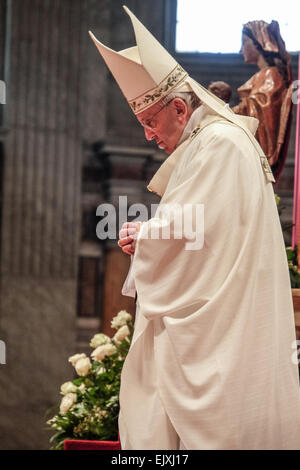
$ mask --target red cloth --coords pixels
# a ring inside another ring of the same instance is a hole
[[[121,450],[121,446],[120,439],[117,441],[102,441],[80,440],[65,440],[64,443],[64,450]]]

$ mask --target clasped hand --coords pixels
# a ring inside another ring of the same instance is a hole
[[[137,235],[140,229],[141,223],[142,222],[125,222],[122,226],[122,227],[119,233],[119,239],[118,244],[121,248],[123,252],[129,255],[133,255],[135,251],[136,241]]]

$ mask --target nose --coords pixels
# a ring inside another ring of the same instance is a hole
[[[144,127],[144,131],[146,139],[149,141],[153,140],[154,136],[155,135],[153,131],[149,129]]]

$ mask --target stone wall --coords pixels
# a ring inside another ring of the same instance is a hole
[[[106,71],[90,41],[87,30],[100,27],[104,36],[107,30],[108,2],[101,1],[101,12],[96,0],[17,0],[13,2],[11,31],[10,76],[6,109],[9,133],[3,138],[4,154],[4,169],[2,195],[1,259],[1,311],[0,338],[5,341],[7,349],[6,366],[1,366],[0,391],[1,418],[0,425],[0,445],[2,449],[37,449],[48,448],[49,433],[45,431],[45,412],[58,401],[60,384],[72,377],[73,369],[67,362],[68,356],[76,352],[76,318],[78,257],[81,235],[81,176],[84,141],[105,137],[106,115],[105,99]]]

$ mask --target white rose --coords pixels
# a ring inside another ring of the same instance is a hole
[[[91,355],[93,359],[99,361],[103,360],[105,356],[109,356],[114,354],[117,350],[115,346],[111,344],[106,344],[96,348],[92,353]]]
[[[101,345],[110,343],[111,341],[111,339],[106,335],[102,333],[98,333],[100,334],[95,334],[90,343],[90,345],[92,348],[96,348]]]
[[[70,357],[69,356],[68,362],[71,362],[74,367],[75,367],[76,364],[79,359],[87,357],[85,356],[87,355],[83,353],[81,354],[76,354]]]
[[[78,375],[81,376],[86,376],[91,368],[91,363],[89,358],[85,357],[78,360],[75,365],[75,369]]]
[[[77,395],[74,393],[69,393],[63,397],[60,406],[60,413],[64,414],[65,413],[67,412],[76,401],[77,399]]]
[[[64,395],[65,395],[69,393],[75,392],[77,391],[77,387],[70,381],[68,381],[61,385],[61,388],[60,393]]]
[[[129,336],[130,332],[130,331],[127,325],[124,325],[117,331],[113,338],[114,341],[118,342],[122,342],[125,338]]]
[[[127,324],[127,322],[132,321],[132,316],[127,311],[123,310],[119,312],[117,316],[112,319],[111,323],[111,327],[115,329],[117,329]]]
[[[84,383],[82,383],[78,388],[78,390],[82,393],[85,391],[86,387]]]

